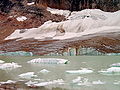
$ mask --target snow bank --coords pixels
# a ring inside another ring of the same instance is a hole
[[[18,63],[11,62],[13,63],[5,63],[0,65],[0,69],[5,70],[9,70],[14,69],[19,67],[23,67],[22,66],[17,64]]]
[[[66,71],[66,73],[73,74],[82,74],[93,73],[93,71],[91,70],[89,70],[85,68],[81,69],[83,70],[70,70]]]
[[[30,63],[34,63],[47,64],[67,64],[68,62],[68,60],[64,59],[52,58],[35,58],[37,59],[33,59],[27,62]]]
[[[27,17],[23,16],[22,16],[15,18],[19,21],[23,21],[27,20]]]
[[[33,72],[29,72],[25,73],[19,75],[20,78],[29,79],[36,77],[38,76],[33,74],[35,73]]]
[[[22,30],[18,29],[5,39],[6,40],[11,39],[20,38],[22,38],[18,40],[25,39],[33,38],[36,39],[43,39],[47,38],[60,39],[67,39],[75,37],[80,37],[84,35],[91,35],[92,37],[92,34],[100,34],[98,33],[104,34],[109,33],[116,32],[120,33],[120,11],[115,12],[113,13],[109,12],[105,12],[98,9],[87,9],[77,12],[72,12],[70,16],[68,17],[66,21],[58,22],[53,22],[49,21],[45,23],[41,26],[37,28],[27,29],[26,31],[26,28],[24,33],[20,33],[20,31]],[[52,10],[54,11],[52,12],[58,12],[56,11]],[[60,32],[63,31],[65,32]],[[60,33],[62,34],[57,34]]]

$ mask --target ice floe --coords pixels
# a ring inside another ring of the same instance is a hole
[[[93,71],[86,68],[84,68],[80,70],[70,70],[66,71],[66,73],[73,74],[82,74],[93,73]]]
[[[17,82],[12,80],[8,80],[5,82],[0,82],[0,84],[12,84]]]
[[[34,63],[47,64],[67,64],[68,62],[68,60],[64,59],[52,58],[35,58],[37,59],[33,59],[27,62],[30,63]]]
[[[39,72],[41,73],[49,73],[51,71],[44,69]]]
[[[23,16],[22,16],[15,18],[19,21],[23,21],[27,20],[27,17]]]
[[[0,60],[0,64],[5,62],[6,61]]]
[[[13,63],[4,63],[0,65],[0,69],[5,70],[10,70],[21,67],[23,66],[16,64],[18,63],[11,62]]]
[[[120,67],[120,63],[115,63],[109,66],[113,67]]]
[[[35,2],[30,2],[32,3],[27,3],[27,5],[30,5],[28,6],[35,4]]]
[[[46,82],[35,82],[37,81],[34,82],[30,81],[26,83],[24,83],[28,86],[37,86],[37,87],[50,85],[57,84],[65,83],[63,82],[65,81],[61,79],[57,79],[59,80],[55,80]]]
[[[99,73],[107,75],[120,75],[120,67],[111,67],[105,70],[98,71]]]
[[[37,74],[36,76],[34,72],[28,72],[26,73],[20,74],[19,76],[20,78],[29,79],[37,77]]]
[[[104,82],[103,82],[100,80],[96,81],[93,81],[92,84],[97,85],[101,85],[106,83]]]

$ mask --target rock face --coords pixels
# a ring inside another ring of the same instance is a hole
[[[72,11],[77,11],[90,8],[90,9],[94,9],[95,8],[100,9],[106,11],[115,11],[120,9],[120,1],[118,0],[35,0],[38,5],[42,5],[41,4],[45,6],[48,6],[53,8],[64,9],[68,9]]]

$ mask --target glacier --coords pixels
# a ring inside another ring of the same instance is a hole
[[[5,40],[14,39],[20,40],[27,39],[32,39],[30,38],[39,39],[51,38],[54,39],[60,39],[60,40],[73,38],[76,37],[81,37],[87,35],[91,35],[91,38],[95,33],[95,35],[100,34],[104,35],[108,33],[111,33],[116,32],[120,33],[120,11],[112,12],[105,12],[98,9],[86,9],[81,11],[76,12],[76,11],[70,13],[69,16],[67,16],[66,20],[61,22],[56,22],[48,21],[44,23],[44,24],[37,28],[26,29],[25,28],[23,33],[19,33],[24,29],[19,29],[15,30],[12,34],[5,38]],[[63,11],[65,10],[61,10],[60,13]],[[56,12],[60,12],[58,11],[60,10],[56,11]],[[20,39],[17,39],[18,38]]]

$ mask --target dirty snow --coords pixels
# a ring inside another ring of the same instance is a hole
[[[32,38],[37,39],[51,38],[56,39],[67,39],[75,37],[80,37],[84,35],[91,35],[91,37],[93,33],[94,35],[99,34],[104,34],[102,35],[109,33],[116,32],[120,33],[120,11],[114,12],[105,12],[98,9],[87,9],[80,11],[76,12],[72,12],[70,16],[68,17],[66,21],[59,22],[55,22],[49,21],[40,26],[41,27],[35,28],[27,29],[27,31],[23,33],[20,33],[20,29],[18,29],[5,39],[5,40],[19,38],[21,38],[17,40],[26,39]],[[64,34],[60,35],[57,34],[60,33],[60,30],[64,30],[65,32]],[[60,10],[56,11],[59,12],[59,11]]]
[[[23,16],[22,16],[15,18],[19,21],[23,21],[27,20],[27,17]]]

